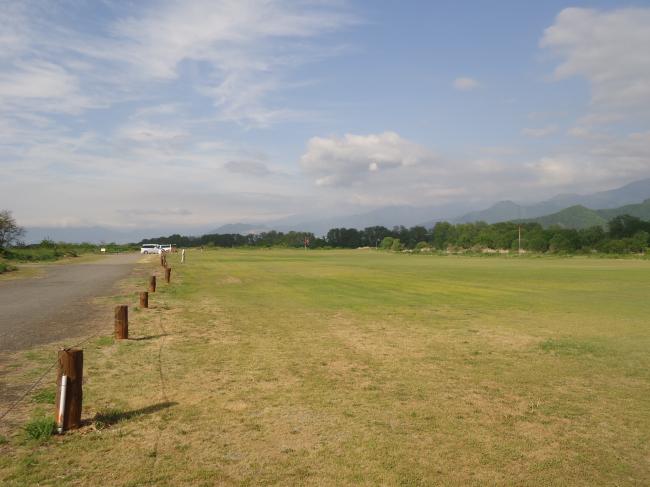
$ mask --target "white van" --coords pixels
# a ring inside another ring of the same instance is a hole
[[[141,247],[141,254],[159,254],[162,252],[161,247],[159,244],[142,244]]]

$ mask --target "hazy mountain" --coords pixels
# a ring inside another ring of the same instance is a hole
[[[630,183],[616,189],[584,195],[574,194],[562,194],[538,203],[523,205],[510,201],[501,201],[484,210],[467,212],[472,209],[471,204],[466,202],[432,206],[389,206],[361,213],[323,218],[302,215],[264,222],[252,223],[235,223],[223,225],[215,229],[214,226],[171,226],[164,228],[137,228],[129,229],[94,226],[90,227],[35,227],[27,228],[26,242],[32,243],[48,238],[57,241],[80,242],[137,242],[142,239],[171,234],[198,235],[209,233],[236,233],[247,234],[271,230],[286,231],[292,230],[313,232],[317,235],[324,235],[329,229],[337,227],[362,228],[378,225],[389,227],[400,225],[408,226],[423,225],[430,228],[438,221],[446,220],[456,223],[479,221],[491,223],[522,219],[528,220],[557,213],[570,207],[579,206],[589,209],[599,209],[598,215],[606,220],[611,219],[610,213],[603,213],[608,209],[619,210],[622,205],[631,205],[625,212],[646,219],[650,219],[645,209],[633,204],[650,198],[650,178]],[[594,221],[593,215],[587,217],[583,210],[573,210],[569,213],[582,212],[584,219],[575,214],[575,220]],[[563,213],[562,222],[568,216]],[[573,221],[571,216],[568,221]]]
[[[540,223],[545,228],[556,225],[565,228],[580,229],[595,226],[606,226],[607,220],[600,215],[597,210],[590,209],[580,205],[575,205],[552,214],[532,219],[524,220],[525,221]]]
[[[150,238],[177,233],[187,235],[200,235],[208,232],[209,227],[177,227],[173,226],[167,227],[146,228],[142,227],[130,229],[96,226],[87,227],[27,227],[24,241],[29,244],[39,242],[45,239],[74,243],[88,242],[97,244],[104,242],[126,243],[133,242],[138,242],[145,238]]]
[[[425,220],[438,221],[448,219],[450,215],[454,215],[466,211],[470,207],[468,203],[457,203],[445,205],[417,207],[413,206],[395,206],[385,207],[354,215],[333,217],[309,221],[308,220],[289,225],[280,226],[280,230],[297,230],[313,232],[317,235],[325,235],[329,229],[339,227],[363,229],[372,226],[384,226],[390,228],[397,225],[412,226],[420,224]],[[276,227],[270,222],[269,226]]]
[[[645,220],[650,220],[650,199],[646,199],[643,203],[622,206],[617,208],[595,210],[587,208],[581,205],[572,206],[552,214],[532,219],[520,220],[539,223],[544,227],[549,227],[554,225],[558,225],[565,228],[573,228],[577,229],[586,228],[593,226],[601,226],[606,227],[608,221],[617,216],[628,214]]]
[[[483,221],[490,223],[501,221],[505,221],[524,218],[528,216],[525,212],[524,207],[511,201],[502,201],[495,204],[487,209],[479,211],[474,211],[466,214],[459,218],[455,219],[455,222],[460,223]]]
[[[606,220],[608,221],[617,216],[627,214],[639,218],[643,220],[650,221],[650,199],[646,199],[646,200],[638,204],[627,205],[614,209],[604,209],[598,210],[598,214]]]
[[[235,223],[233,224],[226,224],[219,227],[209,232],[213,234],[240,234],[244,235],[264,232],[270,230],[266,225],[260,224]]]
[[[511,201],[505,201],[497,203],[486,210],[470,212],[453,221],[457,223],[480,221],[492,223],[517,219],[530,219],[555,213],[573,206],[581,206],[591,209],[608,209],[639,202],[650,197],[650,178],[630,183],[615,189],[586,195],[570,194],[561,194],[543,202],[527,205],[520,205]]]

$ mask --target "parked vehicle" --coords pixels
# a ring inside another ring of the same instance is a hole
[[[141,249],[141,254],[160,254],[162,251],[161,245],[157,244],[142,244]]]
[[[172,245],[170,244],[161,244],[160,247],[162,252],[172,252]]]

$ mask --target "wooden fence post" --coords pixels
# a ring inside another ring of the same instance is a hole
[[[170,283],[171,275],[171,269],[170,267],[166,267],[165,270],[165,279],[168,284]]]
[[[156,290],[156,277],[155,275],[151,275],[149,279],[149,292],[155,292]]]
[[[79,428],[81,424],[82,400],[83,362],[83,350],[79,349],[63,349],[58,352],[57,388],[55,402],[55,417],[57,424],[61,431]],[[64,376],[66,377],[65,384],[65,394],[64,401],[61,401],[61,386]]]
[[[115,339],[128,339],[128,305],[119,305],[115,307]]]
[[[139,303],[141,308],[148,308],[148,291],[144,291],[139,293]]]

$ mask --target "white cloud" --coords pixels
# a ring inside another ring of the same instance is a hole
[[[575,134],[587,140],[588,145],[541,158],[529,166],[539,180],[540,185],[568,185],[575,188],[586,185],[592,187],[599,185],[604,186],[612,186],[618,183],[648,177],[650,170],[650,132],[636,132],[625,136],[582,134]]]
[[[456,90],[463,91],[470,91],[475,89],[479,87],[480,83],[476,80],[472,78],[468,77],[457,77],[453,82],[453,86]]]
[[[51,62],[41,61],[33,61],[29,62],[17,61],[13,68],[0,73],[0,110],[8,110],[17,111],[78,113],[84,109],[99,105],[81,93],[77,77],[70,73],[64,68]]]
[[[541,47],[551,49],[561,60],[554,73],[555,79],[562,79],[580,75],[589,81],[592,91],[592,103],[596,108],[619,109],[650,109],[650,25],[650,8],[628,8],[608,11],[580,8],[567,8],[559,13],[553,25],[546,29],[540,43]]]
[[[541,138],[546,137],[553,134],[558,130],[557,126],[553,125],[548,125],[548,126],[536,128],[523,128],[521,132],[523,135],[534,138]]]
[[[147,123],[142,123],[128,124],[121,127],[118,134],[118,137],[126,139],[130,142],[145,144],[151,144],[164,143],[177,144],[187,139],[189,135],[186,131],[176,127],[167,127],[155,124]]]
[[[386,132],[378,134],[361,135],[347,134],[342,137],[314,137],[309,140],[306,153],[300,159],[301,166],[306,173],[315,178],[317,186],[346,186],[366,179],[372,174],[396,168],[412,166],[435,159],[433,154],[422,146],[402,138],[396,132]]]

